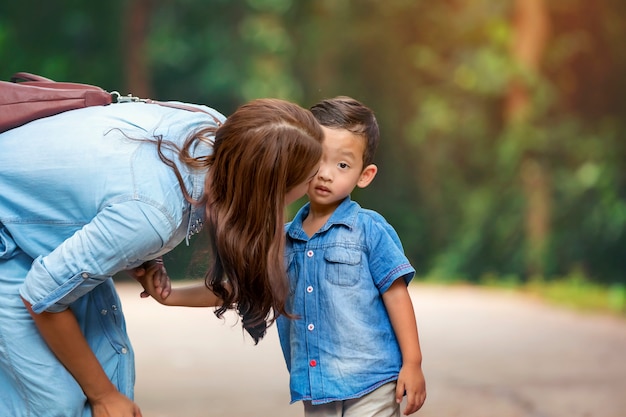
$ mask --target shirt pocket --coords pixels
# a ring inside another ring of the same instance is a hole
[[[100,322],[100,328],[113,349],[119,354],[128,354],[130,350],[130,342],[126,330],[125,320],[121,308],[121,302],[116,293],[111,279],[96,288],[90,294],[91,297],[89,301],[93,307]],[[105,346],[101,348],[106,350]]]
[[[326,280],[334,285],[345,286],[355,286],[359,280],[361,269],[361,252],[357,250],[338,247],[325,250],[324,256],[326,263]]]

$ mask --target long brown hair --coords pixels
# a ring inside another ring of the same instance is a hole
[[[211,265],[205,279],[206,285],[223,300],[223,305],[215,311],[219,318],[229,308],[235,308],[242,319],[242,325],[257,343],[265,334],[267,328],[279,314],[286,314],[284,306],[289,290],[284,261],[284,205],[287,192],[306,180],[321,157],[322,130],[310,111],[290,102],[276,99],[257,99],[239,107],[214,133],[213,154],[201,160],[192,158],[189,151],[195,141],[204,140],[213,134],[213,128],[198,132],[188,139],[180,153],[181,160],[193,167],[209,166],[205,181],[205,193],[199,204],[206,204],[206,229],[210,236]]]

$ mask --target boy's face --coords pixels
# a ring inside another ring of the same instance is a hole
[[[319,168],[316,165],[305,181],[295,186],[290,190],[286,193],[285,200],[285,207],[294,202],[306,194],[310,183],[316,175]]]
[[[324,206],[330,208],[338,206],[343,199],[348,196],[359,183],[363,169],[363,154],[366,146],[364,138],[347,130],[322,127],[324,134],[324,139],[322,144],[323,154],[319,170],[310,183],[307,193],[312,205],[317,207]]]

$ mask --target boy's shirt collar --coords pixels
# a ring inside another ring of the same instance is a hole
[[[329,219],[315,234],[323,233],[336,225],[343,225],[349,229],[353,228],[357,220],[357,216],[361,206],[355,202],[354,203],[348,195],[340,204],[331,215]],[[303,230],[303,222],[309,213],[310,209],[310,202],[307,202],[297,213],[293,220],[286,225],[287,235],[294,239],[305,240],[309,240],[309,238]]]

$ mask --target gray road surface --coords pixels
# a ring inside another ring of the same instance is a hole
[[[626,320],[604,316],[579,314],[511,293],[468,288],[445,288],[417,285],[411,288],[421,339],[428,395],[425,405],[415,417],[626,417]],[[149,299],[140,299],[137,283],[118,284],[137,361],[136,400],[146,417],[303,417],[301,404],[289,405],[288,380],[274,326],[259,346],[254,346],[231,314],[225,321],[215,319],[211,309],[199,309],[164,307]]]

